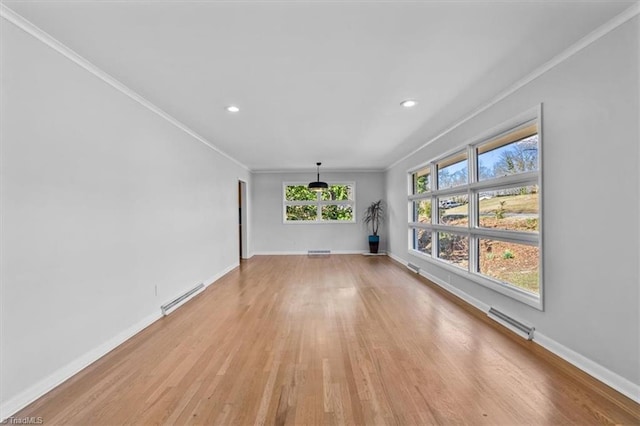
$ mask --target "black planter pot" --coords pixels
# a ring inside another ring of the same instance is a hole
[[[369,238],[369,243],[370,253],[374,254],[378,253],[379,245],[379,236],[375,235],[371,235],[367,238]]]

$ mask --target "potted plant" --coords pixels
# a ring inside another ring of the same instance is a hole
[[[372,235],[368,236],[369,241],[370,253],[378,253],[379,245],[379,240],[378,229],[383,219],[384,209],[382,200],[377,201],[373,202],[366,208],[363,218],[364,225],[371,225]]]

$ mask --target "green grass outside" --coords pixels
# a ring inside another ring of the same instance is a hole
[[[518,272],[506,273],[502,274],[505,276],[499,278],[525,290],[527,290],[537,294],[539,294],[539,275],[538,271],[530,271],[532,272],[524,273]]]
[[[501,208],[500,202],[505,201],[502,206],[505,214],[516,213],[538,213],[538,199],[539,193],[535,193],[533,194],[515,195],[495,197],[488,199],[480,200],[480,214],[494,213]],[[468,214],[468,205],[463,205],[453,208],[447,209],[445,214]]]

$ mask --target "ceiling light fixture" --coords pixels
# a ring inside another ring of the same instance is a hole
[[[240,110],[237,106],[231,105],[226,107],[226,110],[231,113],[236,113],[240,111]]]
[[[320,192],[325,189],[328,189],[328,184],[325,182],[320,181],[319,172],[319,168],[321,164],[321,162],[317,162],[317,180],[308,184],[308,189],[316,192]]]
[[[412,99],[408,99],[403,101],[399,104],[403,107],[408,108],[414,107],[416,104],[417,106],[417,101],[416,101]]]

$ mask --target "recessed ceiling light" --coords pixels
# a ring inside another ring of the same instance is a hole
[[[400,105],[406,108],[410,108],[415,106],[416,104],[417,106],[417,101],[410,99],[408,99],[401,102]]]
[[[232,105],[228,106],[227,105],[226,109],[228,112],[235,113],[240,111],[239,107]]]

